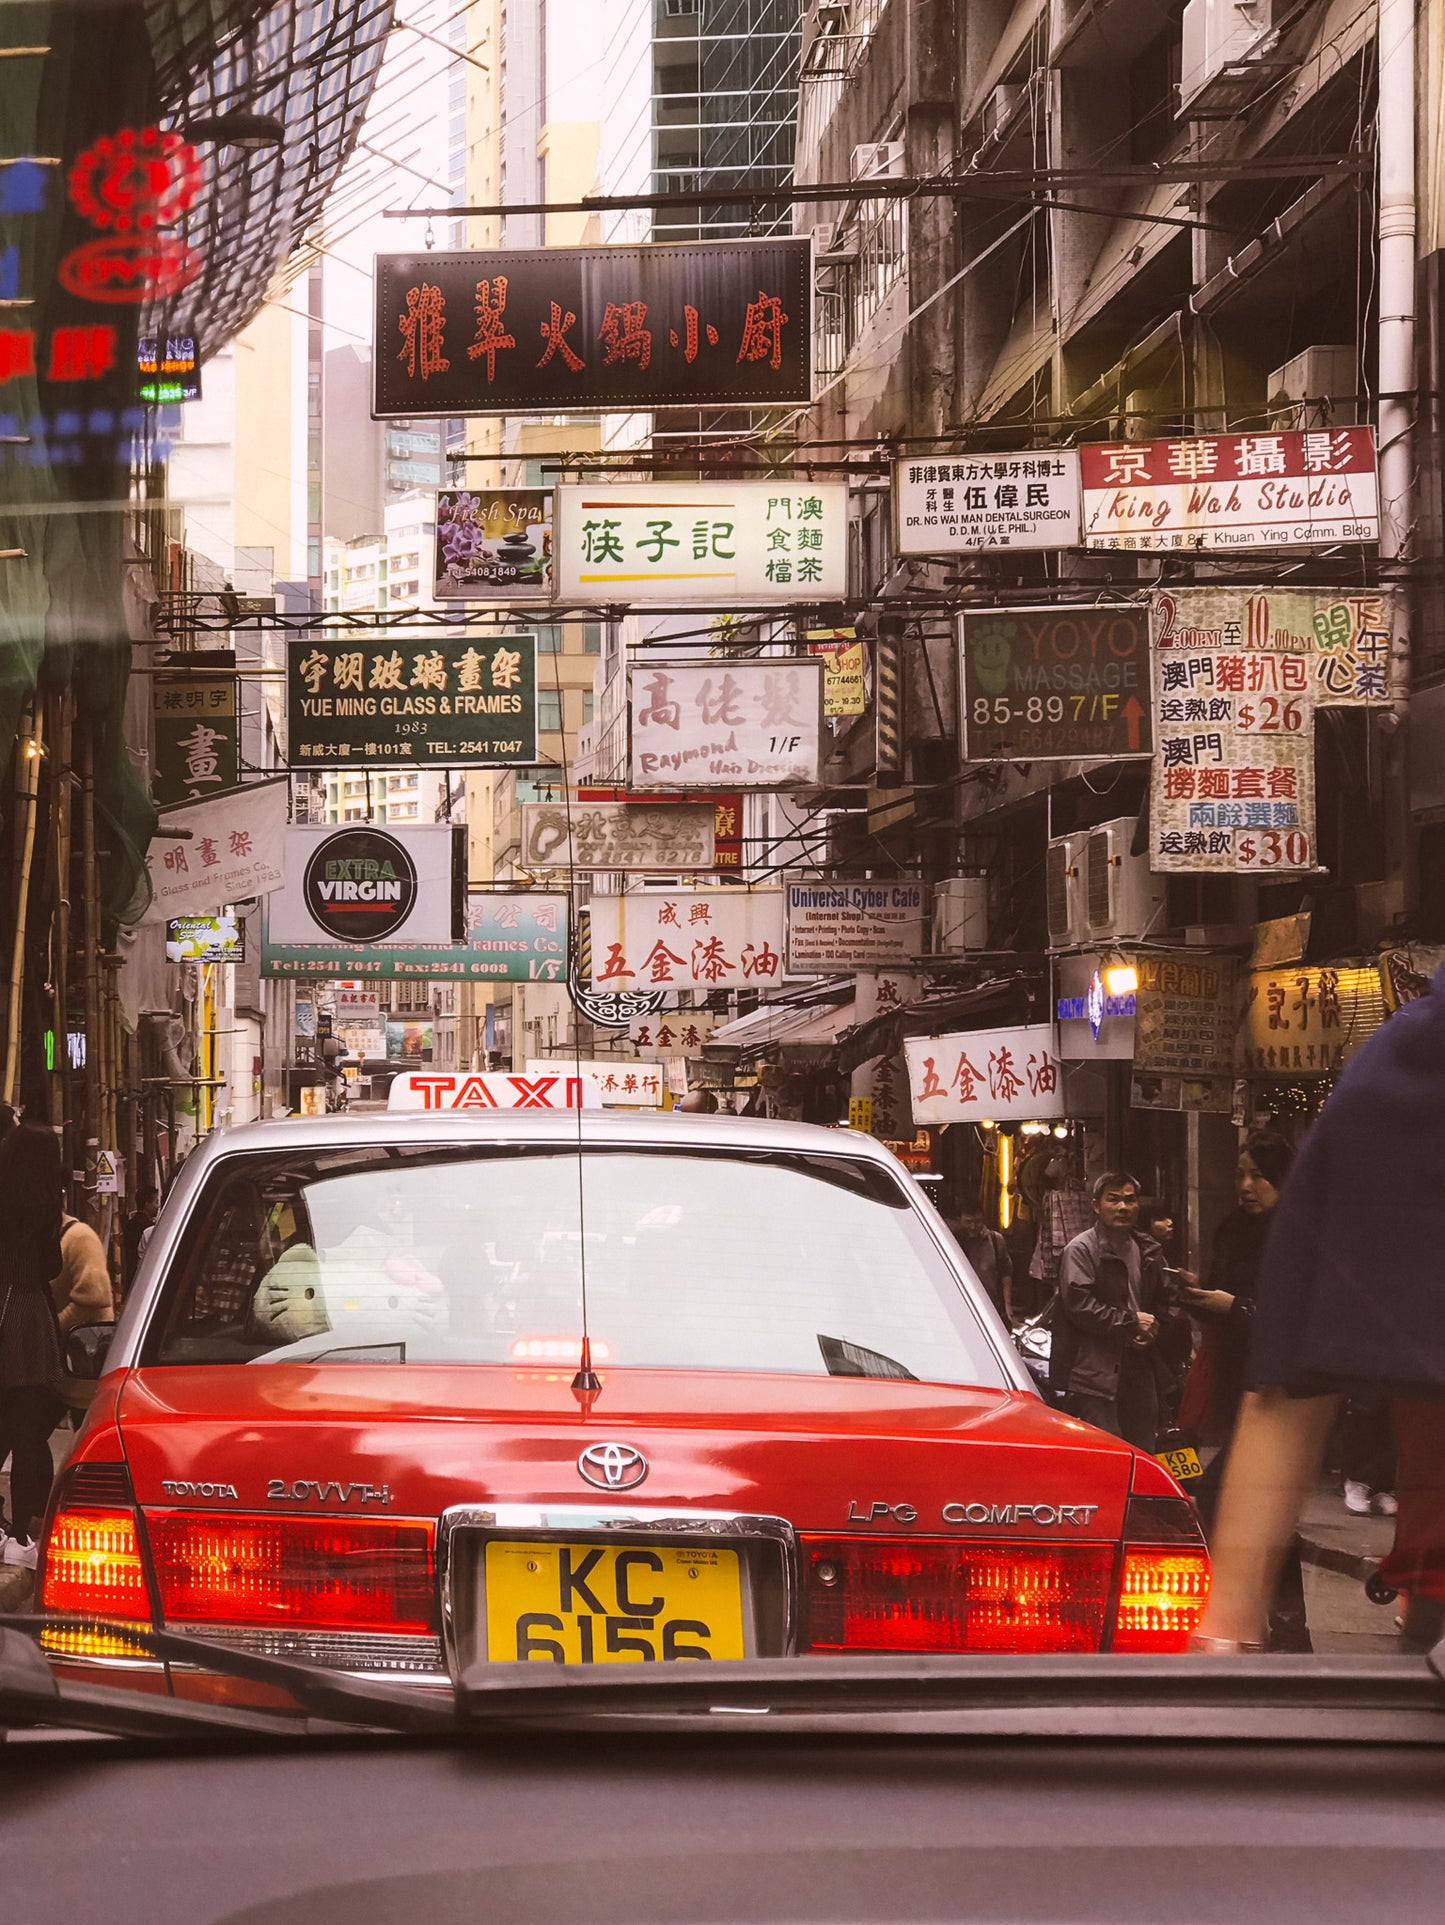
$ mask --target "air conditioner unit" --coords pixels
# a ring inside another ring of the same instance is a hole
[[[1165,879],[1150,872],[1147,855],[1130,853],[1136,825],[1134,817],[1123,817],[1088,831],[1083,863],[1086,920],[1089,940],[1134,940],[1154,931],[1162,915],[1165,896]]]
[[[1358,372],[1355,348],[1344,344],[1315,346],[1301,352],[1269,376],[1266,394],[1270,428],[1284,430],[1311,430],[1356,423]]]
[[[1283,18],[1289,0],[1188,0],[1182,16],[1181,66],[1179,105],[1181,114],[1213,104],[1204,98],[1213,81],[1273,50],[1276,20]]]
[[[933,928],[932,953],[936,955],[955,954],[986,949],[988,937],[988,884],[986,876],[947,879],[935,885],[933,897]]]
[[[997,138],[1024,96],[1026,89],[1022,83],[1001,83],[995,87],[984,103],[981,115],[982,138],[987,142]]]
[[[850,178],[855,182],[886,178],[900,178],[904,172],[904,143],[900,141],[878,141],[855,146],[852,151]]]
[[[1071,835],[1053,839],[1048,844],[1046,863],[1046,885],[1049,938],[1052,947],[1061,948],[1082,944],[1088,940],[1083,890],[1083,862],[1087,838],[1083,835]]]

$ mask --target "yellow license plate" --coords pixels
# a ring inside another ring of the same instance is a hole
[[[1158,1459],[1177,1481],[1184,1482],[1202,1475],[1202,1465],[1197,1452],[1192,1446],[1180,1449],[1158,1453]]]
[[[568,1663],[741,1658],[745,1656],[741,1568],[738,1552],[725,1548],[492,1541],[486,1544],[484,1565],[488,1658],[494,1661],[543,1660]]]

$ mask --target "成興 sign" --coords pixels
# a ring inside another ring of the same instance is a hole
[[[847,593],[848,490],[845,484],[777,482],[567,485],[556,489],[555,526],[557,594],[568,602],[730,607],[734,603],[814,602],[840,598]]]
[[[811,400],[812,266],[809,240],[782,238],[714,242],[510,249],[376,257],[373,415],[379,419],[494,413],[652,409],[659,406],[774,406]]]
[[[1144,550],[1201,549],[1229,551],[1378,540],[1378,516],[1374,429],[1363,425],[1316,431],[1218,435],[1122,444],[1084,443],[1080,449],[1084,546]]]
[[[821,750],[821,663],[816,660],[756,659],[634,664],[629,673],[632,784],[636,788],[767,788],[804,785],[817,781]]]
[[[924,884],[820,880],[788,885],[786,905],[786,967],[790,975],[825,975],[856,970],[892,969],[922,954],[925,948],[926,892]]]
[[[893,474],[895,552],[902,554],[932,554],[997,549],[1042,549],[1078,545],[1080,521],[1079,455],[1075,450],[1026,450],[1007,454],[912,458],[895,460]]]
[[[1062,1081],[1051,1027],[1033,1025],[904,1040],[913,1120],[919,1126],[960,1121],[1050,1120],[1064,1115]]]
[[[359,648],[353,638],[307,638],[289,642],[287,656],[287,709],[289,755],[292,766],[390,765],[424,763],[499,766],[528,765],[537,762],[536,639],[533,634],[496,634],[490,636],[376,641]]]
[[[594,896],[589,906],[591,925],[591,984],[596,989],[654,990],[664,986],[711,989],[775,984],[782,975],[784,924],[782,890],[723,889],[710,891],[638,892],[620,896]]]

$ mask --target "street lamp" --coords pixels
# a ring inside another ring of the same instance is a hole
[[[190,142],[208,142],[239,147],[249,151],[257,151],[285,143],[285,126],[280,119],[271,115],[261,115],[242,110],[204,118],[185,125],[182,131]]]

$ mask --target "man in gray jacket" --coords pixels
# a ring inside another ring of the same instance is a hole
[[[1101,1175],[1093,1186],[1094,1224],[1065,1245],[1060,1261],[1057,1314],[1054,1329],[1054,1378],[1065,1385],[1069,1412],[1148,1451],[1155,1449],[1159,1411],[1154,1345],[1164,1268],[1162,1252],[1153,1239],[1136,1233],[1140,1186],[1127,1172],[1117,1171]]]

